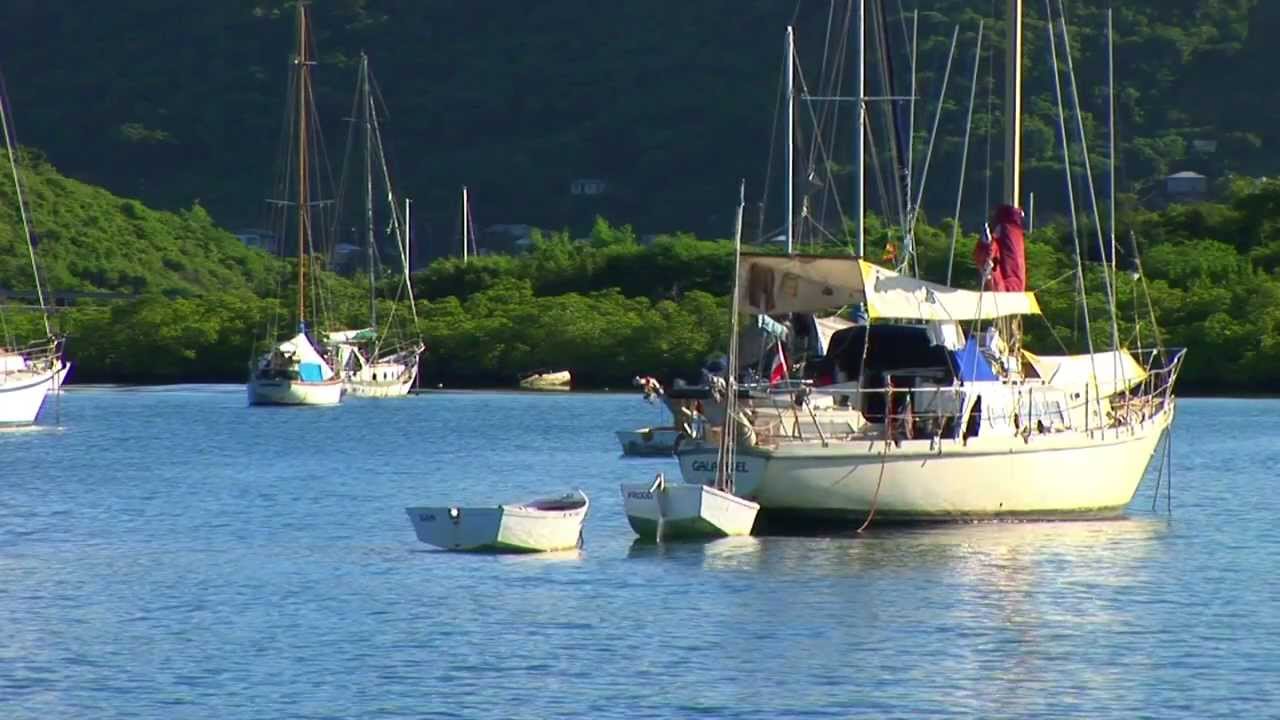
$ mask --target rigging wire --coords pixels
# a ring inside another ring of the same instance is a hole
[[[966,173],[969,151],[974,107],[982,56],[982,48],[985,30],[985,20],[980,20],[978,28],[970,95],[969,99],[957,192],[955,212],[953,218],[952,234],[948,258],[947,271],[945,285],[951,285],[956,243],[959,234],[961,210],[966,178]]]

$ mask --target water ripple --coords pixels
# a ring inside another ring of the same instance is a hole
[[[635,541],[622,515],[617,483],[678,471],[670,459],[621,460],[612,430],[654,423],[653,410],[633,396],[440,393],[388,403],[355,403],[325,411],[261,411],[245,408],[241,388],[194,386],[156,390],[78,389],[62,399],[62,430],[0,434],[0,456],[7,460],[0,504],[0,717],[186,718],[447,718],[1101,717],[1267,715],[1280,705],[1280,635],[1277,500],[1269,485],[1280,456],[1280,402],[1183,400],[1174,441],[1173,518],[1151,510],[1154,474],[1143,484],[1127,518],[1108,522],[959,524],[828,538],[770,537],[659,545]],[[415,541],[401,508],[424,502],[487,503],[521,499],[578,486],[594,500],[583,550],[542,556],[467,556],[433,551]]]

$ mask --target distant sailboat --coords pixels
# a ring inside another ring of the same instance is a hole
[[[398,397],[407,395],[417,379],[420,357],[426,346],[417,332],[417,319],[409,273],[409,261],[407,204],[403,219],[398,215],[383,146],[367,56],[362,53],[356,95],[357,114],[355,118],[363,131],[364,203],[365,240],[370,287],[369,328],[330,334],[327,339],[335,347],[341,376],[347,392],[358,397]],[[376,159],[381,184],[385,191],[389,231],[395,238],[403,270],[400,289],[407,295],[412,316],[412,330],[396,335],[394,312],[379,329],[377,309],[377,248],[374,224],[374,163]]]
[[[48,394],[60,392],[62,382],[70,366],[62,357],[63,338],[54,334],[51,329],[46,302],[37,267],[35,245],[30,221],[25,204],[17,162],[17,152],[11,131],[6,97],[0,95],[0,127],[3,131],[4,147],[14,184],[16,203],[31,264],[36,297],[42,317],[44,338],[19,346],[17,339],[10,336],[7,322],[0,343],[0,427],[25,426],[34,423]]]
[[[309,155],[311,141],[308,131],[308,120],[315,116],[310,74],[312,58],[306,2],[298,2],[297,7],[297,53],[294,60],[294,77],[290,85],[292,117],[291,126],[297,133],[289,148],[297,154],[285,163],[285,188],[296,182],[296,199],[290,203],[278,202],[279,206],[292,205],[296,208],[297,261],[297,331],[291,337],[277,344],[253,364],[247,388],[249,404],[254,405],[333,405],[342,401],[343,383],[321,350],[323,345],[314,341],[307,323],[307,282],[315,283],[315,278],[307,275],[308,259],[313,250],[311,232],[313,203],[310,194],[311,167]],[[313,303],[312,314],[317,314]]]

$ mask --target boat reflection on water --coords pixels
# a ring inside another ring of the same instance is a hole
[[[864,532],[818,538],[790,537],[769,537],[762,548],[768,564],[786,565],[803,562],[811,572],[845,574],[890,567],[900,568],[948,566],[977,573],[991,573],[1010,563],[1081,564],[1098,568],[1135,563],[1143,558],[1168,527],[1164,520],[1153,518],[1122,518],[1111,520],[1044,522],[990,522],[871,528]],[[1087,572],[1087,567],[1073,569]]]
[[[657,543],[647,538],[636,538],[630,546],[627,555],[628,559],[669,559],[700,565],[705,568],[729,570],[758,568],[764,556],[763,547],[768,539],[751,536],[731,536],[709,540],[688,540]]]
[[[1073,583],[1122,584],[1132,582],[1142,561],[1158,549],[1160,540],[1170,529],[1165,519],[1148,517],[1090,521],[961,523],[875,528],[865,532],[822,537],[766,536],[724,538],[708,542],[671,542],[658,544],[638,538],[630,547],[627,558],[659,558],[695,562],[707,568],[724,569],[756,568],[776,573],[827,576],[860,576],[885,570],[947,570],[949,582],[977,585],[991,591],[1069,577]]]

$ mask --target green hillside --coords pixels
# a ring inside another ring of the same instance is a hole
[[[597,219],[584,242],[562,232],[536,233],[531,253],[520,256],[481,256],[468,263],[442,258],[414,276],[421,331],[429,344],[423,380],[453,386],[509,385],[519,373],[539,367],[570,367],[583,385],[623,387],[635,374],[692,375],[704,357],[725,347],[732,245],[682,234],[640,244],[633,229]],[[61,176],[44,163],[26,172],[44,277],[51,292],[104,291],[126,295],[119,300],[82,299],[54,315],[55,326],[70,336],[69,350],[80,382],[239,382],[270,317],[286,317],[293,273],[290,264],[241,246],[236,238],[216,228],[199,208],[175,214],[151,209]],[[1280,181],[1238,182],[1229,189],[1226,201],[1130,213],[1121,224],[1134,228],[1148,282],[1145,288],[1129,274],[1134,258],[1122,241],[1118,292],[1121,342],[1128,347],[1150,346],[1155,339],[1190,348],[1182,387],[1203,392],[1280,392]],[[1025,324],[1035,347],[1047,352],[1083,350],[1086,346],[1074,282],[1074,241],[1066,224],[1050,224],[1030,235],[1028,250],[1030,282],[1046,314]],[[5,247],[0,286],[17,291],[31,286],[11,196],[0,196],[0,241]],[[357,327],[367,316],[368,284],[321,273],[334,326]],[[937,280],[944,278],[951,233],[946,224],[919,228],[923,276]],[[1110,329],[1098,263],[1089,263],[1087,284],[1095,347],[1109,347]],[[961,234],[955,261],[956,284],[973,287],[976,273],[969,258],[976,236]],[[9,306],[2,312],[6,333],[27,337],[39,332],[35,315]],[[873,216],[869,223],[868,256],[880,257],[892,232]],[[380,284],[379,316],[389,318],[396,293],[394,277]],[[1080,235],[1087,248],[1096,238],[1088,226]],[[828,245],[823,252],[847,253],[842,245]],[[410,309],[402,302],[395,311],[406,317]]]
[[[176,212],[155,211],[137,200],[119,197],[105,190],[61,175],[39,153],[26,151],[19,167],[37,238],[43,280],[54,291],[99,291],[138,294],[190,295],[214,291],[263,291],[275,282],[278,262],[261,252],[247,248],[239,239],[215,224],[199,204]],[[0,183],[0,287],[16,290],[32,290],[32,276],[12,181]],[[8,158],[0,149],[0,159],[8,181]]]
[[[471,185],[478,224],[513,222],[586,231],[596,214],[631,224],[642,234],[687,229],[706,235],[728,232],[735,178],[746,177],[752,199],[771,193],[765,226],[778,226],[778,167],[766,172],[770,146],[782,142],[774,125],[784,25],[794,21],[807,81],[817,87],[829,17],[839,38],[848,0],[797,3],[766,0],[601,3],[587,0],[500,4],[454,0],[327,0],[313,4],[321,63],[314,71],[331,153],[340,153],[360,49],[366,50],[390,110],[386,130],[404,192],[418,201],[423,251],[439,255],[456,235],[458,187]],[[198,4],[137,0],[128,4],[19,1],[0,5],[0,56],[23,142],[42,148],[67,173],[164,209],[189,208],[197,200],[229,228],[256,224],[271,184],[291,43],[290,1],[254,0]],[[1280,6],[1256,0],[1140,0],[1116,5],[1121,190],[1150,201],[1168,171],[1190,169],[1216,178],[1232,172],[1258,176],[1280,173],[1279,102],[1261,74],[1280,60],[1271,38],[1280,30]],[[951,212],[978,20],[987,19],[989,50],[1003,45],[1001,2],[965,0],[888,1],[887,32],[901,91],[906,92],[907,33],[899,8],[920,10],[916,173],[920,173],[952,26],[962,31],[925,205],[932,217]],[[1027,3],[1027,186],[1045,217],[1065,209],[1042,2]],[[1068,3],[1076,70],[1098,170],[1105,145],[1103,10],[1113,2],[1074,0]],[[971,228],[990,205],[989,173],[998,178],[999,138],[988,163],[986,128],[999,125],[1001,52],[982,66],[966,205]],[[582,177],[606,179],[609,189],[600,197],[573,197],[568,183]],[[827,67],[848,66],[848,50],[827,53]],[[834,159],[850,157],[846,131],[831,151]],[[1194,150],[1197,139],[1217,143],[1212,153]]]

